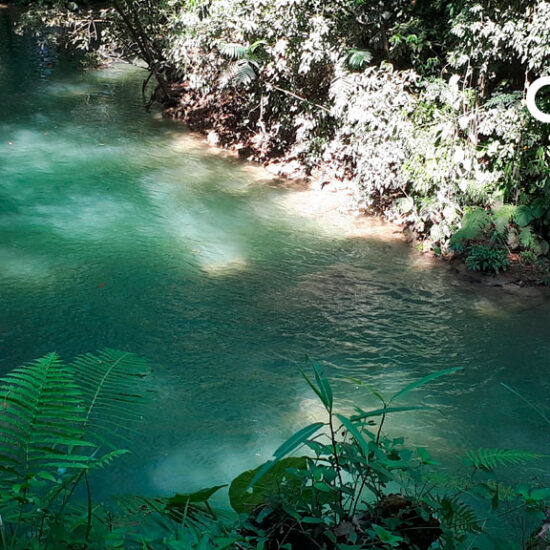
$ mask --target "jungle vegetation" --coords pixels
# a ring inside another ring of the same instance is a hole
[[[374,402],[357,406],[354,414],[339,413],[331,382],[315,362],[301,374],[324,407],[326,418],[303,427],[275,450],[271,460],[237,476],[228,486],[228,501],[234,513],[214,510],[208,499],[228,485],[212,486],[193,493],[154,497],[114,495],[110,505],[93,501],[93,476],[129,451],[122,448],[131,442],[130,432],[140,428],[142,406],[152,390],[152,373],[146,360],[134,354],[107,349],[96,354],[83,354],[67,365],[54,353],[7,373],[0,381],[0,549],[114,548],[169,549],[340,549],[345,550],[388,549],[546,548],[549,528],[545,513],[549,505],[550,488],[535,484],[505,484],[496,474],[497,470],[545,458],[528,450],[482,449],[464,452],[462,471],[451,472],[440,466],[425,448],[408,447],[404,438],[386,435],[386,425],[394,414],[412,414],[427,407],[399,403],[404,396],[443,376],[456,376],[461,368],[448,368],[409,383],[388,397],[355,378],[346,382],[368,388]]]
[[[148,69],[143,88],[192,126],[215,132],[220,144],[238,148],[244,157],[263,162],[281,161],[295,171],[326,181],[347,180],[354,186],[357,207],[407,225],[423,239],[423,247],[441,254],[462,253],[471,269],[496,273],[509,268],[512,252],[521,263],[544,266],[548,258],[550,213],[549,127],[530,117],[523,100],[529,84],[549,70],[550,3],[541,1],[311,0],[114,0],[103,2],[29,2],[20,20],[21,28],[35,33],[38,39],[82,49],[86,66],[98,66],[119,59],[137,62]],[[507,483],[496,475],[499,468],[519,466],[545,457],[529,451],[505,449],[464,450],[460,471],[449,474],[425,448],[408,447],[406,439],[387,434],[386,427],[393,414],[412,414],[423,406],[402,405],[399,398],[442,376],[459,376],[457,368],[434,373],[387,396],[370,387],[374,405],[359,404],[354,414],[338,410],[331,382],[314,362],[302,375],[326,410],[326,418],[302,428],[276,449],[271,460],[228,481],[228,504],[235,514],[214,509],[209,500],[225,486],[215,486],[193,493],[154,497],[118,496],[108,505],[93,501],[94,476],[129,451],[128,428],[142,422],[139,405],[149,396],[151,373],[143,357],[107,349],[65,363],[54,353],[10,372],[0,380],[0,549],[46,548],[297,549],[545,548],[548,544],[550,488],[540,484]],[[542,423],[550,421],[536,406],[515,394],[539,414]]]
[[[519,263],[544,266],[548,257],[550,213],[549,126],[534,119],[525,107],[525,95],[530,83],[548,72],[550,51],[550,2],[538,0],[337,0],[329,2],[322,0],[114,0],[106,3],[32,2],[26,20],[44,40],[49,31],[63,29],[67,44],[86,50],[89,64],[120,58],[142,61],[148,69],[158,86],[156,97],[193,127],[214,132],[216,142],[239,149],[241,156],[263,162],[281,161],[287,173],[313,175],[321,182],[346,181],[354,187],[356,207],[408,226],[421,240],[422,248],[441,254],[465,254],[471,268],[493,272],[507,269],[510,258]],[[548,109],[547,95],[540,93],[540,108]]]

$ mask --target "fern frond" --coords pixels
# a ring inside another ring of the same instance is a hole
[[[489,213],[481,208],[477,208],[463,215],[460,230],[453,235],[450,242],[452,248],[457,249],[466,241],[477,239],[482,235],[485,229],[489,227],[492,221]]]
[[[522,246],[527,249],[535,249],[537,246],[537,240],[535,235],[531,226],[525,226],[527,227],[522,227],[519,235],[519,239]]]
[[[488,471],[494,470],[497,466],[516,465],[524,464],[524,463],[542,458],[542,455],[527,451],[519,450],[495,449],[480,449],[476,451],[471,450],[467,452],[465,460],[467,464],[472,466],[476,469]]]
[[[455,531],[476,533],[480,531],[481,529],[476,513],[472,508],[459,500],[458,497],[452,497],[445,495],[434,500],[435,504],[432,504],[436,509],[440,520],[449,528]]]
[[[152,519],[158,524],[163,524],[166,526],[172,523],[183,525],[208,526],[215,517],[209,509],[199,504],[190,502],[186,502],[184,506],[175,506],[171,504],[171,499],[167,497],[146,497],[131,495],[127,495],[122,497],[117,497],[117,503],[127,516],[134,519],[141,518],[140,523],[142,523],[148,519]]]
[[[36,471],[41,467],[54,468],[84,468],[91,458],[87,453],[79,454],[73,453],[76,447],[86,449],[97,445],[83,440],[85,419],[82,395],[70,372],[62,363],[56,354],[50,354],[29,365],[17,369],[0,379],[0,461],[9,471],[3,470],[2,480],[17,478],[26,479],[31,472]]]
[[[224,56],[228,58],[233,60],[237,60],[246,58],[249,54],[249,47],[241,44],[235,43],[221,43],[219,46],[220,53]]]
[[[506,204],[493,211],[493,219],[496,232],[500,235],[504,235],[507,231],[510,223],[513,219],[515,214],[515,206],[508,204]]]
[[[148,389],[141,383],[150,373],[148,362],[143,358],[135,354],[109,349],[105,349],[96,355],[88,354],[76,358],[70,367],[81,387],[84,405],[84,428],[87,439],[107,444],[114,449],[114,441],[126,437],[133,427],[141,418],[140,408]]]
[[[368,50],[353,49],[348,52],[347,58],[347,62],[350,67],[355,70],[359,70],[364,68],[372,59],[372,55]]]

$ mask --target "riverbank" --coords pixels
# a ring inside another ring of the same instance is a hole
[[[468,270],[463,257],[452,253],[442,254],[405,222],[394,215],[387,218],[366,211],[360,207],[360,192],[352,178],[337,178],[338,166],[324,162],[310,168],[286,153],[275,151],[260,139],[258,134],[238,124],[240,114],[233,112],[236,104],[231,97],[224,102],[221,95],[199,98],[191,93],[187,93],[185,86],[177,85],[172,88],[177,95],[177,101],[164,109],[164,116],[178,120],[198,136],[214,150],[223,151],[235,158],[241,159],[251,170],[260,170],[261,178],[271,177],[280,179],[301,192],[288,205],[288,209],[297,209],[300,215],[323,216],[328,225],[342,228],[351,237],[375,237],[382,240],[408,242],[419,263],[445,265],[462,280],[472,284],[490,287],[499,287],[514,294],[533,295],[542,293],[548,284],[548,272],[522,262],[521,255],[509,254],[510,268],[505,273],[489,274]],[[540,290],[526,290],[534,287]]]

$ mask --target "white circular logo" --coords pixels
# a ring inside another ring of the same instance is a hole
[[[526,102],[528,110],[534,118],[542,122],[546,123],[550,123],[550,114],[545,113],[538,108],[536,104],[536,96],[540,89],[547,86],[550,86],[550,76],[542,77],[534,81],[530,86],[527,92]]]

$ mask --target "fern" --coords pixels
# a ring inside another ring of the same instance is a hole
[[[105,349],[96,355],[88,354],[77,357],[70,367],[75,377],[79,381],[84,401],[84,428],[89,439],[103,443],[114,449],[114,442],[120,439],[126,439],[136,422],[141,419],[140,405],[145,397],[145,390],[139,382],[150,373],[147,361],[135,354],[109,349]]]
[[[519,235],[519,239],[522,246],[527,249],[536,249],[538,243],[535,234],[530,226],[525,226],[527,227],[522,227]]]
[[[488,471],[494,470],[497,466],[518,465],[541,458],[543,455],[521,450],[491,449],[480,449],[476,451],[468,451],[466,455],[466,463],[477,469]]]
[[[455,531],[476,533],[482,531],[476,514],[472,508],[464,503],[458,500],[458,497],[443,496],[438,501],[441,520],[445,523],[447,527]]]
[[[463,215],[461,223],[461,229],[454,234],[450,242],[452,248],[459,251],[463,249],[463,242],[477,239],[482,236],[484,231],[489,227],[492,222],[490,214],[482,208],[477,208]]]
[[[139,418],[138,407],[144,395],[141,381],[148,372],[147,362],[135,355],[113,350],[105,350],[96,356],[91,354],[77,358],[72,366],[65,366],[56,354],[50,354],[29,365],[16,369],[0,379],[0,530],[4,524],[7,528],[0,533],[0,546],[7,546],[1,539],[8,536],[18,543],[25,539],[31,545],[31,539],[41,540],[49,548],[44,537],[57,539],[57,529],[63,526],[63,517],[75,519],[74,506],[67,506],[79,484],[85,480],[88,490],[88,505],[78,522],[84,532],[83,540],[87,541],[95,518],[89,494],[89,470],[107,466],[127,451],[114,448],[111,442],[129,429],[132,423]],[[109,452],[99,453],[100,443],[106,443],[114,449]]]
[[[493,221],[497,234],[503,236],[507,233],[510,222],[514,219],[515,211],[516,207],[512,205],[506,204],[497,209],[493,210]]]
[[[178,507],[169,504],[172,499],[164,497],[147,497],[131,495],[115,498],[122,515],[122,519],[130,524],[139,524],[141,531],[149,534],[153,533],[160,528],[160,534],[174,531],[176,526],[184,526],[188,528],[196,528],[204,532],[210,527],[217,518],[210,508],[191,502],[186,502],[184,506]]]
[[[82,396],[69,371],[64,367],[56,354],[50,354],[28,366],[18,368],[0,379],[2,386],[0,390],[0,459],[2,474],[0,482],[29,479],[32,473],[43,468],[51,469],[64,468],[80,469],[88,467],[91,453],[82,451],[78,454],[74,453],[75,448],[89,450],[97,445],[83,440],[85,417]]]
[[[348,65],[354,70],[358,70],[362,69],[371,61],[373,56],[370,52],[366,50],[353,49],[348,52],[347,61]]]

